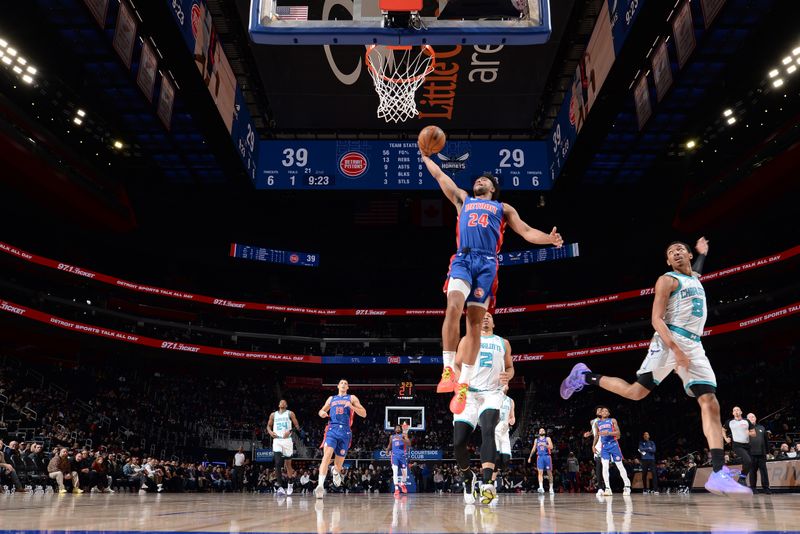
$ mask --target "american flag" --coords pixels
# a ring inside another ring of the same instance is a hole
[[[279,20],[308,20],[308,6],[276,6],[276,14]]]
[[[366,205],[362,204],[356,210],[354,214],[354,222],[358,225],[365,225],[369,226],[376,225],[395,225],[399,223],[399,209],[398,202],[394,200],[385,201],[379,200],[368,200]]]

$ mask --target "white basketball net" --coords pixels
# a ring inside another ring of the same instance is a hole
[[[379,99],[377,116],[388,122],[403,122],[418,115],[415,99],[415,94],[435,65],[435,54],[430,46],[424,45],[415,51],[413,47],[392,47],[372,45],[366,51],[366,63]]]

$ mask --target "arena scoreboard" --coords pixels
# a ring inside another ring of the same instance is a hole
[[[415,140],[380,141],[376,140],[335,140],[283,141],[272,140],[261,142],[258,154],[259,161],[253,181],[257,189],[276,190],[298,189],[387,190],[434,190],[440,187],[424,166]],[[551,190],[553,183],[550,171],[546,143],[539,141],[466,141],[454,140],[448,142],[443,151],[431,157],[460,187],[470,190],[475,178],[486,171],[498,177],[502,190]]]
[[[415,396],[415,389],[413,381],[402,381],[397,385],[396,398],[398,400],[414,400]]]

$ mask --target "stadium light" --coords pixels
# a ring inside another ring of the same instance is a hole
[[[685,145],[687,149],[694,149],[697,145],[696,141],[694,140],[688,140]]]
[[[116,149],[122,149],[124,145],[123,144],[121,141],[117,140],[116,139],[113,143],[113,147]]]
[[[786,69],[788,74],[792,74],[797,70],[797,66],[795,65],[791,65]]]
[[[773,81],[773,86],[777,88],[783,85],[783,79],[781,78],[779,78]]]
[[[723,116],[725,117],[729,117],[733,114],[733,110],[729,108],[725,110],[724,109]]]
[[[83,121],[78,117],[76,117],[73,119],[73,123],[77,125],[81,125]]]
[[[0,38],[0,47],[4,48],[8,46],[8,42],[3,39]]]
[[[16,56],[17,54],[17,53],[16,49],[9,47],[6,48],[6,53],[11,56]]]
[[[732,116],[727,119],[727,124],[732,125],[735,123],[736,123],[737,118]]]
[[[78,109],[76,112],[79,117],[85,117],[86,113],[82,109]]]
[[[778,69],[774,69],[769,72],[769,77],[772,78],[773,78],[779,75],[779,71]]]
[[[797,47],[792,50],[792,54],[795,56],[800,56],[800,47]]]
[[[782,63],[785,65],[789,64],[792,60],[792,57],[788,56],[784,58],[783,57]]]

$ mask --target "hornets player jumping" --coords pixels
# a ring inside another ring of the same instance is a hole
[[[470,436],[477,426],[481,426],[481,439],[480,456],[483,483],[480,487],[481,503],[490,504],[496,496],[496,490],[492,482],[497,452],[495,440],[495,433],[505,395],[502,388],[515,376],[509,341],[493,333],[494,323],[491,313],[484,312],[480,342],[480,360],[470,387],[470,394],[462,413],[454,416],[454,449],[456,460],[464,481],[464,499],[466,504],[473,504],[474,475],[470,467],[470,455],[467,445]],[[454,365],[459,366],[460,362],[457,357]]]
[[[391,465],[393,474],[394,492],[394,496],[399,496],[400,492],[407,494],[406,481],[407,481],[408,457],[408,453],[411,443],[406,431],[404,432],[401,425],[397,425],[393,434],[390,439],[385,451],[391,454]],[[400,471],[400,476],[397,471]]]
[[[555,227],[547,234],[531,227],[521,219],[516,209],[508,204],[499,202],[499,180],[490,174],[485,174],[477,178],[473,185],[473,197],[458,187],[427,154],[422,154],[422,160],[446,196],[455,206],[459,213],[457,225],[457,251],[451,260],[445,288],[447,296],[447,307],[442,329],[443,357],[444,370],[436,392],[455,392],[449,407],[454,414],[459,414],[464,410],[468,391],[481,340],[481,324],[484,312],[493,305],[497,286],[498,255],[503,241],[503,234],[506,224],[528,242],[539,245],[562,246],[563,240]],[[459,345],[460,321],[465,305],[467,306],[466,334]],[[453,371],[456,352],[462,350],[460,375],[457,382]]]
[[[554,447],[551,438],[547,436],[545,428],[540,428],[538,432],[538,436],[535,440],[527,462],[530,463],[534,451],[537,455],[537,463],[538,481],[539,485],[538,489],[538,493],[544,493],[543,480],[545,471],[547,472],[550,483],[549,492],[551,495],[555,493],[553,485],[553,472],[552,451]]]
[[[354,413],[363,418],[366,417],[366,410],[355,395],[348,394],[349,384],[347,380],[343,379],[338,382],[338,394],[328,398],[318,413],[321,418],[331,418],[326,428],[323,444],[323,457],[320,464],[318,484],[314,491],[316,498],[321,499],[325,494],[324,485],[331,459],[335,455],[334,465],[332,470],[333,482],[336,487],[341,486],[343,464],[352,439],[351,427]]]
[[[702,426],[711,453],[713,470],[705,487],[708,491],[718,494],[752,494],[751,490],[733,480],[724,469],[723,432],[720,422],[720,409],[716,394],[716,379],[701,342],[701,337],[707,317],[705,293],[697,272],[693,271],[691,263],[693,256],[688,245],[681,242],[673,242],[666,249],[667,264],[673,269],[660,277],[656,284],[651,320],[656,332],[651,342],[648,354],[637,373],[637,381],[631,384],[622,379],[593,373],[582,363],[575,365],[567,378],[561,383],[561,395],[565,400],[588,385],[595,385],[631,400],[641,400],[674,370],[682,380],[687,394],[697,398],[701,410]],[[702,238],[698,243],[707,248],[707,242]]]

